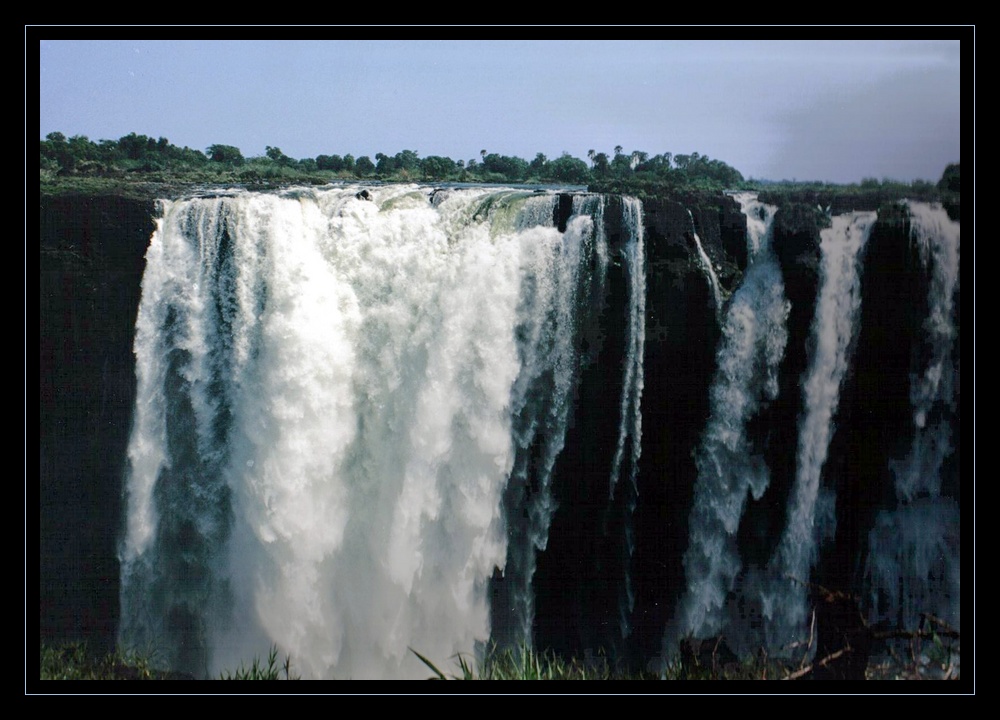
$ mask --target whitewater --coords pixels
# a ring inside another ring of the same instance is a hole
[[[688,210],[686,269],[703,274],[715,306],[704,316],[721,330],[712,367],[704,367],[706,407],[697,440],[683,448],[694,480],[683,531],[650,526],[639,492],[673,480],[650,463],[669,428],[657,427],[664,400],[644,376],[664,347],[646,336],[647,305],[660,313],[665,275],[663,236],[646,228],[643,204],[634,198],[492,187],[355,186],[256,192],[232,189],[161,202],[146,257],[134,344],[137,384],[125,479],[126,509],[118,556],[121,568],[119,643],[126,648],[154,648],[163,664],[196,677],[213,677],[273,648],[304,678],[426,678],[428,671],[415,652],[439,662],[481,660],[491,644],[515,649],[578,633],[584,653],[598,637],[617,662],[648,639],[650,602],[671,604],[654,632],[659,664],[675,657],[682,639],[720,636],[742,657],[765,647],[777,657],[813,637],[809,582],[847,507],[839,507],[826,466],[860,331],[866,259],[875,212],[831,217],[815,248],[816,304],[804,347],[789,347],[790,304],[773,238],[777,208],[746,192],[733,195],[746,221],[747,264],[738,287],[723,289]],[[959,505],[942,483],[957,432],[959,228],[938,205],[907,203],[912,265],[928,286],[911,358],[905,432],[882,465],[893,486],[876,514],[856,570],[870,623],[915,626],[927,609],[959,628]],[[758,431],[762,412],[797,383],[787,449],[795,453],[794,474],[773,484],[764,453],[775,439]],[[780,513],[781,527],[762,554],[737,545],[749,503]],[[645,563],[666,541],[683,561],[682,579],[653,586]],[[778,379],[787,352],[803,355],[802,377]],[[566,532],[593,533],[594,545],[567,554]],[[585,597],[560,596],[563,579]],[[594,412],[601,413],[598,434],[588,428]],[[567,566],[550,567],[547,548]]]
[[[608,261],[600,196],[579,196],[562,233],[555,225],[557,195],[491,188],[438,190],[393,186],[286,191],[279,194],[227,193],[164,203],[147,255],[135,341],[138,393],[128,456],[126,533],[122,545],[122,640],[128,645],[166,647],[172,667],[201,675],[232,667],[274,645],[306,677],[341,678],[425,677],[427,670],[408,648],[441,660],[479,648],[490,638],[488,583],[495,569],[509,569],[516,639],[531,643],[533,554],[543,549],[554,508],[548,487],[555,458],[561,450],[578,370],[575,330],[595,307]],[[639,432],[642,327],[629,331],[630,345],[619,452]],[[540,470],[526,462],[532,448],[540,448]],[[641,322],[642,300],[632,295]]]

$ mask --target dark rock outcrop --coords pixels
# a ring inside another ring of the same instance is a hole
[[[90,639],[107,648],[113,644],[118,620],[118,565],[115,552],[122,514],[122,481],[135,392],[133,340],[145,251],[154,227],[155,202],[112,196],[44,197],[41,202],[40,351],[41,624],[43,636]],[[633,631],[639,655],[654,655],[684,573],[680,561],[687,539],[687,514],[696,473],[690,451],[704,425],[719,329],[710,285],[692,244],[692,223],[723,282],[732,291],[745,265],[745,224],[735,201],[720,195],[709,204],[699,195],[700,206],[667,199],[645,202],[647,294],[642,454],[638,477],[641,501],[634,516],[636,549],[630,565],[637,597]],[[599,326],[581,333],[585,359],[576,408],[614,408],[614,412],[577,413],[554,477],[554,491],[561,509],[554,519],[547,552],[540,554],[536,579],[538,644],[582,656],[586,648],[622,648],[619,630],[619,585],[627,561],[621,547],[622,513],[609,521],[605,516],[611,460],[618,431],[627,284],[621,262],[614,260],[622,241],[620,200],[612,197],[605,216],[613,256]],[[573,201],[568,194],[557,206],[556,224],[564,226]]]
[[[596,324],[580,329],[581,377],[572,421],[552,479],[557,505],[546,550],[538,554],[535,578],[535,646],[582,658],[603,649],[612,659],[639,667],[660,652],[664,629],[684,588],[683,556],[689,539],[688,519],[698,473],[692,455],[707,422],[720,330],[712,289],[692,241],[696,231],[726,294],[738,288],[747,264],[746,221],[732,197],[695,194],[644,201],[647,285],[641,451],[631,559],[621,544],[628,493],[617,494],[613,512],[608,513],[610,468],[618,434],[628,286],[622,259],[621,198],[611,197],[605,214],[612,255]],[[99,649],[113,646],[118,620],[118,564],[115,550],[122,514],[122,482],[135,393],[133,338],[145,253],[154,225],[155,201],[109,196],[42,197],[40,204],[40,608],[42,637],[86,639]],[[914,356],[920,354],[929,280],[912,245],[906,211],[886,206],[864,250],[861,313],[851,369],[845,379],[822,483],[836,493],[836,537],[821,549],[814,582],[854,593],[860,589],[869,533],[878,510],[894,503],[893,477],[885,458],[904,457],[911,434],[910,375]],[[779,370],[780,394],[749,423],[747,434],[770,468],[772,486],[760,501],[749,501],[737,535],[744,565],[765,565],[780,537],[794,475],[802,392],[819,280],[819,231],[826,215],[811,203],[788,203],[776,215],[773,240],[790,306],[786,352]],[[843,638],[847,612],[831,606],[819,622],[821,644],[831,650]],[[958,423],[954,425],[955,454],[945,462],[943,492],[958,499]],[[627,638],[621,638],[621,588],[625,574],[631,575],[634,601]],[[572,195],[561,195],[552,220],[563,230],[572,209]],[[853,678],[859,669],[846,665],[836,671]],[[503,597],[502,577],[494,580],[495,597]]]
[[[119,570],[115,551],[122,507],[122,479],[135,394],[133,340],[145,251],[153,229],[154,203],[115,196],[40,197],[39,345],[40,349],[39,391],[40,611],[42,636],[87,640],[94,651],[111,650],[117,625]]]
[[[859,588],[863,569],[857,560],[867,556],[868,534],[878,510],[893,505],[894,480],[888,459],[905,457],[911,435],[910,382],[912,359],[923,336],[922,325],[927,314],[927,286],[928,280],[910,236],[910,223],[907,211],[900,206],[888,206],[882,210],[863,251],[862,300],[854,358],[842,388],[836,420],[837,430],[832,439],[823,480],[836,491],[837,528],[835,542],[821,554],[818,583],[830,588]]]
[[[786,299],[790,304],[785,352],[778,371],[779,392],[777,398],[762,409],[748,424],[748,436],[765,458],[771,477],[769,489],[759,501],[749,499],[738,537],[738,544],[746,562],[763,567],[772,555],[785,523],[787,500],[795,479],[799,416],[802,411],[802,381],[809,363],[812,324],[814,318],[819,280],[820,236],[816,213],[806,206],[785,204],[777,209],[772,230],[772,245],[781,269]]]
[[[733,234],[734,224],[726,219],[734,206],[744,225],[738,229],[745,252],[746,223],[734,200],[722,198],[717,206],[689,208],[671,198],[646,202],[647,282],[645,376],[642,409],[643,432],[639,474],[639,503],[635,512],[636,550],[633,566],[636,601],[632,622],[634,662],[659,653],[663,630],[683,585],[683,554],[688,542],[688,518],[697,472],[691,450],[696,445],[709,415],[709,390],[720,332],[710,283],[691,242],[692,216],[703,247],[714,264],[736,267],[737,261],[724,252],[726,239]]]

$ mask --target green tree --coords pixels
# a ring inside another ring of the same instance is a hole
[[[419,156],[416,151],[408,150],[402,150],[394,156],[393,160],[398,168],[410,172],[417,172],[420,168],[421,162]]]
[[[295,160],[287,156],[278,147],[266,146],[266,156],[279,165],[288,166],[295,164]]]
[[[606,153],[601,152],[596,154],[593,160],[594,166],[594,171],[595,175],[602,178],[607,177],[610,173],[610,166],[609,159]]]
[[[338,155],[320,155],[316,157],[316,163],[317,169],[338,172],[344,168],[344,160]]]
[[[387,177],[397,169],[395,159],[380,152],[375,154],[376,164],[375,172],[381,177]]]
[[[533,177],[541,178],[546,176],[546,167],[548,164],[548,160],[543,153],[539,152],[531,162],[529,166],[530,172]]]
[[[354,166],[355,174],[361,177],[366,177],[371,175],[376,170],[376,166],[368,156],[361,156],[355,161]]]
[[[586,183],[590,178],[590,171],[585,162],[564,152],[559,158],[549,163],[549,172],[551,177],[561,182],[580,184]]]
[[[40,141],[40,155],[43,161],[42,168],[65,174],[71,172],[75,166],[75,161],[70,150],[66,137],[60,132],[52,132],[47,135],[45,140]]]
[[[69,138],[68,143],[69,150],[77,160],[81,160],[85,159],[89,160],[98,158],[97,147],[86,135],[76,135]]]
[[[232,146],[219,144],[215,144],[210,146],[206,149],[206,153],[211,161],[215,162],[228,164],[236,166],[243,165],[245,160],[239,148]]]
[[[456,172],[456,164],[451,158],[438,156],[429,156],[421,161],[421,169],[425,177],[433,179],[444,179],[450,176]]]
[[[622,146],[616,146],[614,157],[611,162],[612,169],[615,175],[620,178],[629,175],[632,171],[631,156],[625,155],[621,152]]]
[[[121,137],[118,142],[118,146],[123,155],[128,159],[133,160],[139,160],[145,153],[151,139],[144,135],[138,135],[133,132],[128,135]]]
[[[512,156],[503,156],[496,153],[492,153],[485,156],[483,160],[483,165],[487,172],[501,175],[508,181],[514,182],[524,180],[528,174],[529,165],[526,161],[520,158]]]
[[[961,187],[960,176],[960,163],[952,163],[947,166],[942,176],[937,185],[939,190],[951,192],[960,192]]]

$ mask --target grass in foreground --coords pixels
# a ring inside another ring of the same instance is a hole
[[[40,679],[45,680],[143,680],[166,679],[173,674],[154,669],[149,658],[135,653],[114,652],[98,659],[89,653],[85,644],[80,642],[73,642],[51,647],[42,643],[40,655]]]
[[[115,651],[102,657],[97,657],[90,653],[85,643],[71,642],[49,647],[43,642],[40,647],[40,680],[166,680],[171,679],[192,680],[196,678],[187,674],[162,670],[156,667],[155,656],[132,652]],[[290,656],[286,656],[283,662],[279,664],[277,646],[272,646],[266,658],[255,657],[249,665],[241,663],[235,671],[223,671],[218,678],[222,680],[277,680],[300,679],[292,673]]]
[[[220,676],[220,680],[280,680],[301,679],[291,675],[291,658],[287,654],[283,663],[279,667],[278,660],[278,651],[276,646],[272,646],[265,662],[256,656],[248,667],[242,663],[233,674],[225,670]]]
[[[738,661],[718,662],[714,657],[704,662],[671,662],[663,672],[624,671],[613,668],[602,655],[582,662],[575,658],[565,660],[551,651],[539,652],[528,648],[492,649],[480,665],[464,654],[453,655],[454,672],[444,672],[430,659],[410,647],[411,652],[432,672],[428,679],[445,680],[775,680],[804,678],[805,661],[795,666],[763,655]],[[50,647],[42,643],[40,658],[40,679],[45,680],[141,680],[196,679],[188,675],[156,669],[155,657],[117,651],[100,658],[90,655],[84,643],[68,643]],[[960,675],[958,640],[932,634],[925,638],[918,636],[911,638],[905,651],[871,659],[865,674],[866,679],[957,679]],[[277,680],[300,679],[293,673],[290,655],[280,662],[277,647],[273,645],[265,658],[255,657],[249,665],[241,663],[235,671],[223,671],[217,680]]]
[[[552,651],[538,652],[527,647],[491,650],[481,666],[477,668],[461,654],[453,657],[459,672],[450,674],[444,673],[430,660],[410,647],[410,651],[434,673],[429,679],[440,680],[454,679],[465,680],[647,680],[658,679],[658,675],[650,673],[631,673],[618,671],[610,667],[603,656],[582,663],[575,658],[564,660]]]

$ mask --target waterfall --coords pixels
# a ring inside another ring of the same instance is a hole
[[[956,400],[958,362],[953,356],[958,336],[956,297],[959,287],[960,227],[939,204],[909,202],[910,236],[927,277],[928,291],[923,343],[915,351],[910,380],[912,435],[909,453],[888,463],[895,479],[897,507],[880,512],[869,535],[869,550],[866,570],[870,588],[870,621],[913,630],[919,625],[921,612],[931,613],[957,629],[960,625],[960,509],[956,499],[942,495],[941,466],[952,453],[952,426],[958,424]]]
[[[611,471],[609,496],[613,502],[624,458],[626,445],[631,446],[627,463],[628,484],[622,504],[623,511],[622,534],[623,551],[622,558],[624,570],[622,594],[619,604],[619,623],[622,639],[629,635],[629,620],[635,600],[630,567],[635,548],[632,518],[638,498],[637,474],[641,450],[642,421],[641,404],[644,377],[643,370],[645,336],[646,292],[644,234],[642,204],[636,198],[624,197],[623,231],[626,235],[622,248],[624,266],[628,284],[628,306],[625,320],[626,332],[626,348],[624,373],[621,396],[619,433]]]
[[[901,502],[907,502],[922,494],[940,495],[940,465],[951,451],[949,425],[945,416],[955,411],[954,399],[955,389],[953,346],[958,334],[954,309],[955,296],[959,283],[960,225],[949,219],[943,208],[925,203],[909,202],[908,206],[911,217],[911,236],[920,258],[930,277],[928,292],[928,314],[923,325],[930,354],[915,368],[910,380],[914,435],[910,453],[902,463],[894,463],[897,494]]]
[[[790,307],[785,297],[781,271],[771,247],[771,229],[775,208],[759,202],[753,193],[740,193],[735,196],[746,216],[749,263],[743,282],[727,306],[717,358],[717,367],[710,391],[710,416],[695,455],[698,474],[690,520],[688,548],[684,556],[686,585],[673,622],[664,637],[664,655],[675,654],[678,640],[688,636],[706,637],[719,633],[728,623],[727,599],[741,566],[735,538],[748,493],[759,500],[769,484],[769,473],[763,458],[754,453],[745,431],[747,422],[763,404],[775,398],[778,392],[778,369],[787,341],[786,322]]]
[[[563,447],[573,393],[579,380],[578,330],[598,314],[608,262],[608,251],[604,223],[605,200],[598,196],[578,196],[573,198],[573,214],[559,246],[530,245],[524,250],[533,257],[523,276],[516,331],[521,369],[512,389],[512,416],[516,457],[505,497],[509,544],[504,576],[512,609],[511,630],[494,629],[494,640],[515,648],[531,646],[534,615],[534,596],[531,583],[536,568],[536,551],[545,551],[549,527],[556,505],[551,493],[552,470]]]
[[[255,193],[235,189],[161,202],[148,250],[135,331],[136,394],[127,452],[118,639],[125,648],[154,649],[169,668],[209,677],[276,648],[307,678],[424,678],[430,673],[409,647],[447,669],[456,654],[481,654],[491,641],[505,648],[533,647],[624,665],[677,654],[679,640],[720,635],[742,657],[765,647],[772,657],[810,632],[807,584],[814,572],[849,592],[859,591],[873,627],[916,629],[924,612],[960,625],[960,506],[954,478],[959,442],[959,228],[938,205],[908,202],[910,241],[867,211],[838,216],[820,234],[816,312],[793,313],[784,286],[797,303],[813,282],[812,247],[792,229],[771,247],[775,209],[748,192],[734,195],[746,220],[747,264],[739,288],[726,297],[694,226],[669,206],[610,196],[492,188],[355,185]],[[801,369],[801,391],[777,400],[781,363]],[[880,386],[884,355],[892,355],[893,382]],[[716,307],[704,303],[707,281]]]
[[[715,309],[717,316],[722,312],[722,295],[719,281],[716,273],[709,258],[704,250],[695,228],[693,215],[689,209],[687,212],[691,222],[691,232],[700,261],[711,286],[715,305]]]
[[[876,218],[875,212],[835,216],[830,227],[821,231],[821,254],[819,294],[812,326],[811,360],[803,385],[803,413],[800,421],[795,482],[789,502],[786,524],[777,550],[769,565],[770,586],[763,596],[763,613],[767,623],[768,647],[778,648],[808,636],[806,590],[811,568],[815,562],[817,545],[821,537],[831,537],[835,528],[834,496],[820,488],[820,479],[834,429],[833,419],[837,409],[841,385],[850,361],[850,350],[856,336],[855,326],[860,308],[860,255]]]
[[[161,647],[172,667],[200,675],[231,667],[275,645],[304,677],[344,678],[425,677],[428,671],[407,648],[443,661],[490,638],[489,581],[496,567],[511,575],[513,624],[530,640],[534,552],[544,548],[554,504],[549,487],[553,465],[563,445],[578,368],[575,332],[582,318],[599,309],[592,293],[601,289],[608,256],[598,196],[577,197],[564,233],[554,227],[556,195],[481,188],[435,191],[408,185],[255,194],[238,191],[165,203],[149,248],[135,339],[138,391],[128,459],[126,532],[121,545],[121,641],[127,646]],[[642,344],[641,324],[628,336],[633,378],[628,402],[633,461],[637,456]],[[634,267],[642,268],[641,234],[633,242]]]

